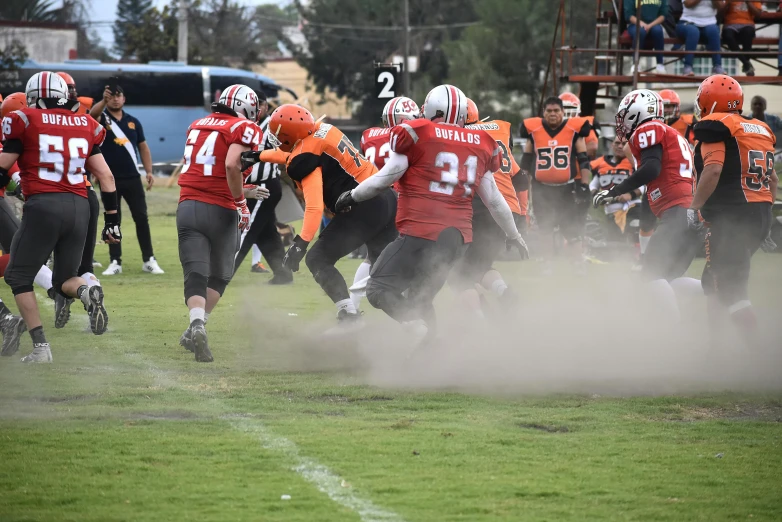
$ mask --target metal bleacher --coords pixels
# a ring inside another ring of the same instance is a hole
[[[584,10],[588,0],[559,0],[560,4],[556,21],[554,41],[540,102],[548,95],[559,91],[558,83],[579,83],[583,114],[594,114],[594,109],[599,108],[598,99],[608,100],[621,97],[626,89],[634,88],[640,83],[683,84],[699,84],[706,76],[684,76],[672,74],[658,74],[638,68],[640,57],[655,55],[659,52],[645,47],[641,41],[637,50],[627,31],[623,13],[622,0],[593,0],[595,8],[595,35],[593,47],[580,47],[575,44],[573,34],[573,8]],[[754,61],[776,69],[779,39],[761,36],[754,39],[753,50],[749,53],[728,51],[723,45],[722,57],[732,57],[747,55]],[[670,49],[675,45],[683,43],[676,38],[666,37],[664,55],[667,67],[681,60],[686,53],[698,56],[711,56],[711,52],[702,50],[690,51]],[[766,10],[756,18],[756,29],[760,29],[782,23],[782,11],[769,11],[768,7],[776,10],[780,0],[757,0],[766,5]],[[773,84],[782,85],[782,76],[756,76],[734,75],[743,84]],[[637,65],[631,73],[631,64]]]

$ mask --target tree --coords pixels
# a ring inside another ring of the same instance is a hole
[[[153,60],[174,61],[177,57],[177,47],[178,21],[169,6],[165,6],[161,11],[156,8],[151,9],[144,13],[141,24],[130,28],[126,34],[126,53],[135,56],[141,62],[147,62]]]
[[[141,26],[144,22],[144,16],[152,7],[152,0],[119,0],[117,7],[117,20],[114,25],[115,48],[122,58],[129,58],[133,56],[132,52],[128,47],[128,34],[133,28]]]
[[[0,4],[0,19],[19,21],[54,21],[57,14],[58,8],[54,7],[55,0],[3,0]]]

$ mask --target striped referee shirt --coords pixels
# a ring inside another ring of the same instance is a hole
[[[251,172],[245,180],[245,183],[250,184],[260,185],[271,179],[275,179],[279,177],[280,173],[278,164],[259,162],[253,166]],[[267,116],[259,125],[263,133],[261,142],[263,150],[268,150],[273,148],[268,139],[269,133],[269,128],[270,116]]]

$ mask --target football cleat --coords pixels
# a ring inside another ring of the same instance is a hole
[[[59,293],[55,293],[55,328],[63,328],[69,320],[70,316],[70,307],[74,300],[73,298],[67,298]]]
[[[117,262],[116,260],[112,260],[106,270],[102,272],[102,275],[110,276],[111,275],[122,274],[122,265]]]
[[[259,262],[253,265],[252,264],[251,271],[253,273],[269,273],[269,271],[264,265],[262,262]]]
[[[197,319],[192,322],[190,327],[195,356],[195,360],[198,362],[213,362],[213,357],[208,346],[208,340],[204,322],[199,319]]]
[[[153,255],[149,260],[143,263],[142,267],[142,271],[153,274],[164,274],[165,272],[161,269]]]
[[[192,331],[189,326],[183,333],[180,338],[179,343],[182,347],[189,351],[194,353],[195,351],[193,342]]]
[[[107,312],[104,306],[104,298],[103,291],[101,286],[92,286],[87,290],[88,296],[88,311],[90,322],[90,328],[95,335],[102,335],[107,330],[108,320]]]
[[[53,359],[50,348],[50,344],[48,343],[34,343],[34,348],[31,353],[21,359],[22,362],[27,363],[51,363]]]
[[[2,348],[0,351],[0,355],[5,356],[11,356],[17,352],[19,348],[21,334],[27,330],[26,324],[21,317],[10,314],[6,314],[4,317],[0,318],[0,331],[3,335]]]

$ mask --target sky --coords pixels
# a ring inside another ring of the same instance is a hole
[[[118,0],[89,0],[91,4],[90,13],[90,22],[113,22],[116,18],[116,12]],[[102,23],[92,26],[98,33],[104,46],[111,48],[113,45],[113,38],[112,25],[108,23]],[[283,0],[238,0],[239,4],[247,6],[254,6],[271,3],[288,3]],[[169,4],[170,0],[154,0],[153,4],[157,7],[162,7]]]

